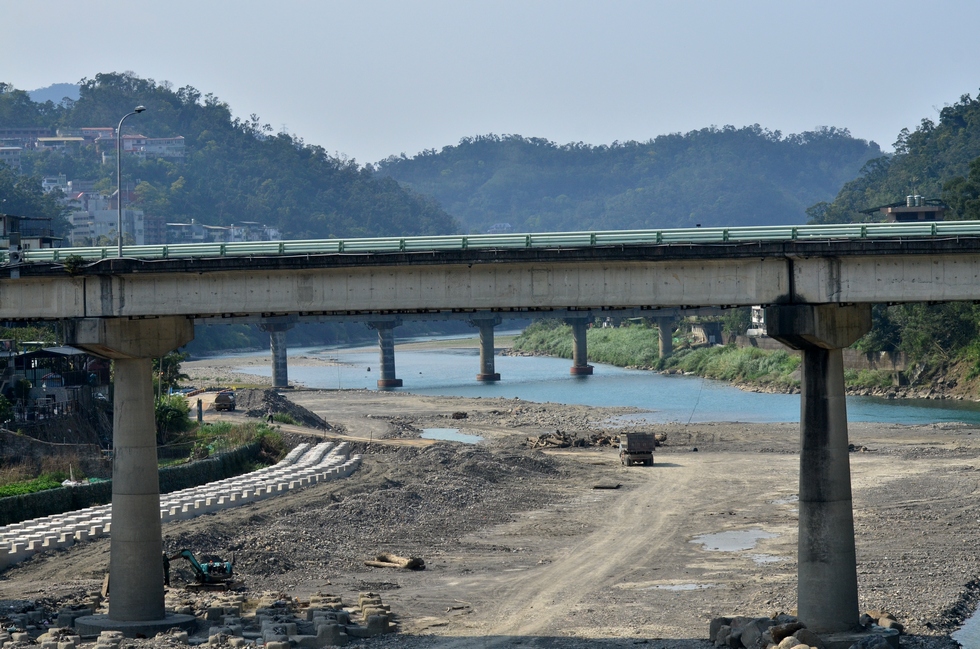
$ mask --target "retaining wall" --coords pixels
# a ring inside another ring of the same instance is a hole
[[[110,481],[53,489],[22,495],[0,498],[0,526],[104,504],[111,502],[112,486]],[[185,465],[160,469],[160,493],[168,493],[239,475],[249,468],[258,455],[261,445],[257,442],[221,454]]]

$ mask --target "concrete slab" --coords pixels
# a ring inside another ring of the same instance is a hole
[[[80,635],[84,637],[94,637],[105,631],[118,631],[128,638],[134,638],[140,635],[147,638],[151,638],[160,633],[176,627],[190,632],[194,630],[197,624],[197,619],[194,615],[176,614],[168,614],[164,619],[144,621],[126,621],[112,620],[106,615],[96,615],[80,617],[75,620],[75,627]]]

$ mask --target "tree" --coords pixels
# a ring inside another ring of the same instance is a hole
[[[980,220],[980,156],[970,163],[970,169],[968,177],[959,176],[952,179],[943,186],[943,199],[950,207],[957,218],[965,220]]]
[[[161,388],[161,392],[165,393],[178,386],[181,381],[189,380],[190,376],[180,371],[180,364],[190,356],[186,353],[176,351],[172,351],[163,357],[152,359],[152,365],[154,376],[159,378]]]
[[[162,395],[155,400],[154,405],[158,444],[166,444],[171,433],[182,432],[188,429],[190,425],[188,418],[189,408],[186,397],[180,395]]]

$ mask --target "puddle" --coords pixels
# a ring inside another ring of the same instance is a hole
[[[777,505],[794,503],[799,501],[799,496],[797,495],[786,498],[774,500],[769,501],[769,504],[773,504]]]
[[[691,591],[712,588],[716,586],[712,584],[685,583],[687,584],[679,584],[657,585],[645,590],[651,590],[655,589],[657,590],[680,591]]]
[[[731,552],[753,549],[759,540],[777,537],[778,534],[767,532],[757,527],[749,530],[733,531],[701,535],[691,539],[692,543],[702,544],[705,550],[712,551],[726,551]]]
[[[778,556],[763,554],[752,554],[748,556],[756,563],[761,565],[765,564],[782,562],[786,558]]]
[[[980,616],[975,612],[970,618],[966,619],[960,628],[956,631],[950,634],[950,637],[957,642],[964,648],[976,647],[980,647]]]
[[[481,436],[459,433],[459,429],[451,428],[424,428],[420,438],[427,439],[459,442],[469,444],[475,444],[485,440]]]

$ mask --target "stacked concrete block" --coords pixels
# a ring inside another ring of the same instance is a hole
[[[350,456],[348,444],[323,442],[315,445],[299,444],[280,463],[248,474],[174,492],[161,496],[160,515],[162,522],[183,520],[279,495],[321,482],[347,477],[355,471],[362,461],[359,455]],[[0,571],[45,550],[69,547],[75,543],[99,538],[111,534],[111,504],[30,520],[0,528]]]

